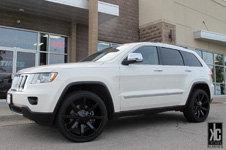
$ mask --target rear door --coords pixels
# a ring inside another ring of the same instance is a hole
[[[189,67],[185,68],[184,63],[184,61],[182,55],[179,50],[165,47],[161,47],[161,52],[162,62],[164,66],[165,76],[165,80],[166,98],[165,105],[168,106],[183,105],[184,102],[187,97],[186,96],[187,88],[190,84],[190,80],[192,73],[192,72]]]

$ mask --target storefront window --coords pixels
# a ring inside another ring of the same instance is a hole
[[[50,54],[50,60],[49,64],[55,64],[62,63],[66,62],[67,58],[66,60],[67,57],[64,55],[54,54]]]
[[[0,99],[4,99],[6,98],[6,94],[9,89],[11,85],[12,80],[11,79],[11,75],[13,71],[13,53],[12,51],[0,50]]]
[[[0,73],[12,73],[13,69],[13,52],[11,51],[0,50]]]
[[[224,55],[216,54],[214,54],[214,61],[216,65],[224,65]]]
[[[203,59],[206,63],[207,64],[213,64],[213,53],[207,52],[203,52]]]
[[[225,84],[216,84],[215,87],[216,92],[214,93],[217,95],[225,95]]]
[[[48,49],[48,36],[50,35],[41,33],[40,36],[39,50],[42,51],[47,51]]]
[[[67,61],[67,37],[63,37],[63,36],[49,34],[43,33],[41,33],[40,36],[40,42],[39,46],[40,54],[39,56],[40,60],[39,64],[42,65],[54,64],[61,63],[66,63]]]
[[[207,52],[200,50],[196,50],[196,51],[199,55],[202,54],[203,54],[203,60],[207,63],[209,68],[212,70],[213,74],[213,80],[215,88],[215,94],[218,95],[226,95],[225,91],[226,85],[225,86],[226,72],[226,56],[224,55],[214,53]]]
[[[16,71],[20,71],[19,70],[31,67],[34,67],[35,65],[35,60],[34,62],[35,58],[35,53],[19,52],[18,51],[17,56]]]
[[[197,50],[196,48],[195,52],[201,57],[202,57],[202,51],[201,50]]]
[[[50,52],[59,53],[67,53],[67,38],[59,36],[54,35],[50,35]]]
[[[106,48],[112,47],[116,47],[120,44],[108,42],[101,41],[98,41],[98,51],[102,50]]]
[[[6,97],[7,91],[10,89],[12,81],[11,76],[11,74],[1,74],[0,72],[0,99],[5,99]]]
[[[0,28],[0,46],[7,47],[17,48],[24,49],[36,50],[37,48],[37,33],[33,32],[31,32],[20,30],[4,28]]]

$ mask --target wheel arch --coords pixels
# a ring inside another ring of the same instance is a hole
[[[57,114],[60,107],[63,102],[65,97],[70,94],[76,91],[89,91],[94,93],[100,97],[103,101],[106,107],[108,114],[108,119],[110,120],[114,119],[114,107],[113,100],[108,88],[104,83],[96,81],[87,81],[83,82],[75,82],[71,83],[66,86],[61,94],[60,98],[58,100],[54,110],[54,120],[55,120]],[[54,121],[52,122],[54,123]]]
[[[191,96],[192,96],[192,92],[196,89],[200,89],[204,90],[207,94],[210,100],[211,98],[211,96],[210,89],[207,83],[205,82],[197,82],[193,83],[193,85],[191,87],[187,100],[185,105],[186,107],[188,103]]]

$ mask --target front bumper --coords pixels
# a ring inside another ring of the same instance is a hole
[[[29,119],[32,120],[41,125],[47,126],[51,126],[53,124],[54,118],[54,113],[43,113],[33,112],[27,107],[19,107],[12,105],[14,104],[9,104],[9,107],[11,111],[17,114],[20,114]]]

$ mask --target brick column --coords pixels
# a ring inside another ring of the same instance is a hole
[[[69,49],[70,47],[69,56],[69,62],[76,62],[76,43],[77,29],[77,24],[73,22],[71,23],[70,32],[70,42]]]
[[[90,55],[96,52],[97,52],[98,35],[98,0],[89,0],[89,46],[88,55]]]

